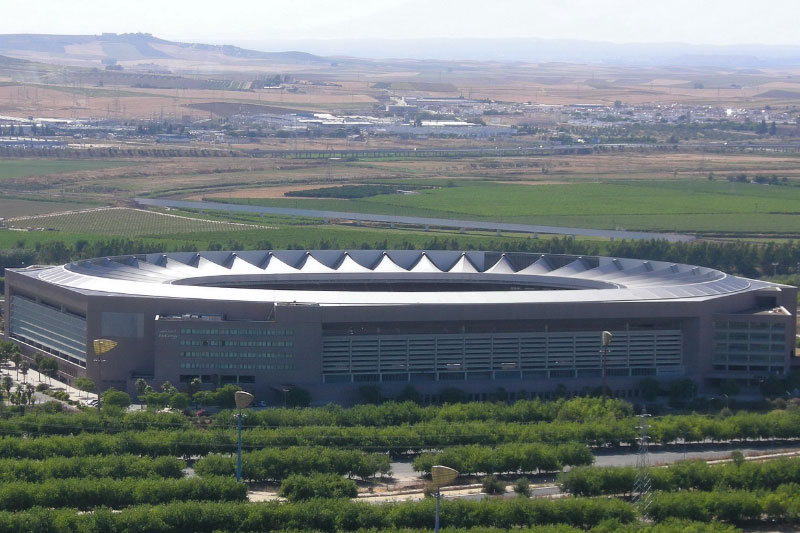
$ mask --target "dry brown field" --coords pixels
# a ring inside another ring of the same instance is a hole
[[[485,180],[531,184],[573,183],[624,180],[705,179],[711,172],[718,181],[735,174],[762,175],[800,179],[800,158],[789,155],[764,154],[622,153],[526,158],[476,158],[445,160],[367,161],[294,160],[263,158],[160,158],[139,160],[136,165],[45,175],[3,179],[4,190],[12,193],[73,200],[92,200],[120,205],[141,194],[166,194],[183,197],[279,197],[286,191],[349,183],[372,183],[388,180]]]
[[[645,104],[668,105],[674,103],[739,107],[787,106],[796,105],[800,87],[800,68],[768,69],[757,71],[633,68],[586,65],[546,64],[455,63],[447,69],[425,68],[424,63],[412,62],[385,63],[364,61],[357,66],[293,65],[281,70],[277,65],[248,61],[233,61],[229,64],[214,63],[207,59],[202,69],[195,63],[167,62],[166,66],[191,77],[206,71],[217,78],[253,79],[259,75],[279,73],[291,75],[294,82],[288,88],[244,91],[178,89],[157,89],[107,86],[103,88],[73,85],[57,88],[45,86],[13,85],[0,87],[0,114],[70,118],[151,118],[155,116],[180,119],[184,116],[202,118],[209,115],[186,105],[213,102],[260,104],[312,111],[361,112],[372,110],[381,95],[408,95],[458,97],[520,103],[563,104],[612,104],[617,100],[636,105]],[[390,83],[402,89],[381,90],[373,87],[376,82]],[[499,116],[491,118],[495,122],[513,122],[517,119]],[[702,89],[694,88],[696,81],[704,84]],[[414,90],[415,83],[428,90]],[[434,93],[448,86],[453,90]],[[770,91],[779,92],[771,96],[762,96]]]

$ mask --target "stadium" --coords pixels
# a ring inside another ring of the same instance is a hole
[[[642,379],[692,379],[706,392],[722,380],[734,380],[753,392],[767,376],[785,374],[794,363],[797,288],[733,276],[710,268],[664,262],[605,257],[470,251],[287,250],[150,254],[82,260],[60,266],[8,270],[6,274],[5,335],[19,343],[28,358],[40,353],[57,359],[62,380],[88,375],[101,390],[111,386],[133,393],[140,378],[157,387],[165,381],[184,384],[198,377],[209,386],[234,382],[268,403],[277,403],[293,385],[310,391],[313,403],[353,403],[361,386],[377,386],[389,397],[411,385],[431,403],[447,388],[458,388],[472,399],[481,399],[502,389],[509,399],[598,389],[605,381],[611,395],[636,399]],[[111,351],[97,356],[92,343],[99,338],[117,342]],[[610,330],[613,342],[603,348],[601,332]]]

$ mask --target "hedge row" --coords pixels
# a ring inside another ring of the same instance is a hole
[[[604,405],[600,398],[577,397],[570,399],[560,399],[552,401],[520,400],[512,404],[483,402],[448,404],[441,406],[421,406],[413,402],[386,402],[379,405],[367,404],[346,408],[332,404],[322,407],[298,409],[294,408],[274,408],[247,413],[247,424],[253,426],[276,427],[331,426],[349,427],[360,426],[383,427],[428,422],[462,422],[473,421],[516,422],[521,423],[562,421],[583,422],[605,418],[619,419],[632,416],[633,409],[630,403],[617,399],[608,399]],[[236,423],[236,411],[225,411],[214,416],[214,425],[220,427],[233,427]]]
[[[678,463],[666,468],[650,468],[650,475],[654,489],[665,491],[692,490],[709,491],[721,486],[732,489],[753,490],[774,489],[783,484],[790,483],[800,483],[800,459],[780,459],[761,463],[748,462],[740,464],[730,463],[724,465],[710,466],[704,461],[693,461]],[[579,496],[595,496],[603,494],[627,494],[632,492],[637,470],[633,467],[609,467],[605,468],[576,468],[559,475],[559,482],[563,491]]]
[[[160,429],[187,429],[191,427],[190,421],[181,413],[167,413],[147,411],[137,411],[124,414],[120,416],[108,416],[93,409],[73,413],[51,413],[34,410],[18,416],[13,416],[7,411],[3,413],[5,417],[0,419],[0,433],[9,434],[50,435],[68,435],[83,432],[101,432],[138,431],[155,428]]]
[[[658,522],[671,518],[704,521],[715,519],[738,525],[775,522],[787,524],[800,524],[800,486],[796,484],[783,485],[773,492],[760,493],[748,491],[727,491],[659,493],[651,504],[648,514]]]
[[[183,478],[184,461],[168,456],[154,458],[125,455],[111,455],[109,456],[59,457],[53,457],[39,461],[30,459],[0,459],[0,481],[6,482],[13,481],[38,482],[52,478],[146,478],[150,477],[167,478]]]
[[[102,478],[89,481],[80,478],[60,479],[50,479],[40,483],[10,482],[0,484],[0,510],[11,511],[18,511],[36,507],[69,507],[85,510],[100,506],[105,506],[117,509],[133,505],[161,503],[190,500],[241,501],[246,499],[247,488],[233,479],[216,477],[211,478],[161,479],[116,479]]]
[[[444,465],[466,474],[505,472],[524,472],[529,473],[543,471],[551,472],[562,470],[564,466],[592,465],[594,458],[588,447],[582,444],[573,443],[554,446],[539,444],[508,444],[492,447],[476,445],[450,447],[436,453],[424,453],[413,460],[413,467],[415,471],[429,473],[433,465]]]
[[[293,474],[307,475],[313,473],[327,473],[359,477],[363,479],[373,477],[378,473],[387,474],[391,468],[389,456],[382,454],[369,454],[356,450],[347,450],[318,447],[295,447],[284,449],[269,448],[242,453],[242,478],[254,482],[279,481]],[[228,455],[212,454],[199,459],[194,466],[196,473],[205,476],[233,476],[235,469],[235,458]]]
[[[320,446],[358,449],[401,454],[422,452],[427,450],[469,444],[495,445],[510,443],[547,443],[554,444],[574,442],[606,446],[624,443],[635,444],[638,419],[628,418],[618,420],[608,419],[589,422],[496,423],[480,421],[457,423],[434,422],[403,426],[376,427],[362,426],[347,427],[313,426],[290,428],[248,428],[243,433],[244,448],[257,449],[265,447]],[[41,458],[53,456],[72,456],[125,453],[154,456],[168,455],[177,456],[205,455],[214,452],[233,452],[235,448],[235,431],[231,429],[202,430],[195,429],[129,431],[113,434],[82,434],[72,437],[56,436],[31,439],[0,438],[0,457],[18,457]],[[800,409],[762,414],[741,413],[725,418],[712,419],[699,416],[669,417],[652,421],[652,433],[662,442],[675,442],[685,438],[694,441],[709,439],[729,439],[800,438]]]
[[[409,528],[431,530],[433,522],[434,503],[431,499],[415,502],[381,505],[343,500],[319,500],[290,504],[276,502],[258,503],[178,502],[165,505],[130,507],[116,513],[102,508],[83,514],[73,510],[34,509],[21,513],[0,512],[0,531],[11,533],[60,533],[67,531],[80,533],[109,532],[140,532],[157,533],[190,532],[194,533],[300,531],[337,532],[345,531],[403,529]],[[593,499],[531,500],[521,498],[509,500],[459,501],[441,501],[441,525],[445,528],[462,528],[491,527],[505,529],[538,525],[559,524],[588,528],[605,521],[629,523],[636,519],[635,507],[619,500]]]

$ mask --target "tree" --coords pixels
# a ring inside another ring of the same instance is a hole
[[[90,378],[81,376],[81,377],[76,378],[73,384],[75,388],[88,393],[94,391],[95,386],[94,382]]]
[[[117,390],[111,386],[102,393],[102,405],[104,410],[107,407],[127,408],[131,403],[130,397],[126,392]]]
[[[513,485],[513,489],[516,494],[522,497],[530,497],[531,495],[530,481],[526,478],[523,477],[516,480]]]
[[[658,381],[652,378],[642,378],[638,383],[638,387],[641,392],[642,396],[645,401],[651,402],[655,401],[657,397],[660,392],[660,385]]]
[[[769,132],[768,130],[769,135],[776,135],[777,131],[775,120],[774,122],[773,120],[769,127]]]
[[[295,386],[290,388],[285,394],[286,407],[307,407],[311,401],[311,394],[306,390]]]
[[[489,475],[481,479],[483,490],[486,494],[501,494],[505,492],[505,484],[501,481],[494,475]]]
[[[335,474],[314,474],[307,476],[293,474],[284,479],[279,490],[279,495],[286,498],[292,502],[321,498],[353,498],[357,496],[357,485],[352,481]]]
[[[446,404],[451,403],[451,404],[464,402],[466,397],[462,390],[454,387],[450,387],[443,389],[440,393],[440,404]]]
[[[17,379],[19,378],[20,362],[21,364],[22,358],[20,351],[17,347],[16,350],[12,351],[11,354],[10,359],[14,362]]]
[[[11,390],[14,384],[13,379],[9,376],[3,376],[2,381],[2,387],[4,391],[5,389],[6,395],[10,397]]]
[[[366,385],[359,387],[358,392],[361,399],[363,403],[372,404],[378,404],[382,403],[383,399],[381,388],[379,385]]]
[[[165,381],[161,386],[161,392],[169,394],[173,394],[178,391],[177,390],[169,381]]]
[[[138,378],[135,383],[136,390],[137,392],[137,396],[141,396],[145,394],[147,390],[148,385],[144,379],[140,378]]]
[[[422,404],[422,396],[417,389],[410,385],[406,385],[394,400],[400,403],[410,401],[418,404]]]
[[[193,395],[200,390],[202,386],[202,380],[198,377],[194,377],[188,384],[189,395]]]
[[[27,383],[27,376],[30,366],[28,362],[24,360],[21,364],[21,372],[23,376],[23,381]]]
[[[50,379],[57,376],[58,371],[58,364],[56,360],[52,358],[43,358],[39,364],[39,371]]]
[[[23,392],[25,400],[25,403],[33,405],[35,401],[34,395],[35,389],[32,384],[25,384]]]

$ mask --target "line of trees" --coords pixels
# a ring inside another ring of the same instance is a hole
[[[449,447],[438,453],[423,453],[413,460],[413,470],[430,474],[433,465],[448,466],[464,474],[506,472],[523,473],[548,472],[560,471],[566,466],[592,465],[594,458],[587,446],[575,443],[554,446],[541,444],[518,444],[514,443],[493,447],[477,445]]]
[[[85,510],[101,506],[117,509],[133,505],[165,503],[175,501],[245,501],[247,494],[247,487],[231,478],[195,478],[181,479],[113,479],[105,478],[93,479],[89,482],[81,478],[49,479],[39,483],[32,483],[16,481],[3,483],[0,487],[0,509],[8,511],[18,511],[36,507],[68,507]]]
[[[53,457],[41,460],[21,459],[0,459],[0,480],[4,482],[18,481],[31,482],[39,482],[52,478],[111,478],[115,479],[128,478],[183,478],[184,461],[168,456],[154,458],[129,455],[107,455],[109,456]]]
[[[720,490],[708,492],[699,491],[693,492],[671,492],[659,493],[651,503],[648,514],[657,521],[672,519],[681,519],[701,521],[719,520],[737,525],[746,525],[764,523],[800,524],[800,485],[792,484],[779,486],[776,491],[766,492]]]
[[[477,421],[516,422],[520,423],[562,421],[582,422],[604,418],[620,419],[633,416],[633,408],[630,403],[616,399],[608,399],[604,404],[601,398],[576,397],[571,399],[560,399],[552,401],[520,400],[512,404],[479,402],[448,404],[441,406],[421,406],[413,402],[385,402],[378,405],[365,404],[347,408],[332,404],[323,407],[302,409],[276,408],[247,413],[247,425],[267,427],[337,426],[345,427],[364,426],[382,427],[429,422],[458,422]],[[213,427],[233,427],[236,423],[236,411],[224,411],[214,416]]]
[[[256,503],[179,502],[166,505],[130,507],[117,512],[101,508],[82,514],[72,510],[35,509],[22,513],[0,512],[0,531],[16,533],[78,531],[83,532],[118,531],[145,531],[149,533],[184,532],[204,533],[223,532],[318,531],[325,532],[370,530],[374,531],[405,529],[430,530],[434,514],[434,503],[430,498],[420,502],[379,505],[342,499],[317,499],[290,504],[274,502]],[[592,499],[532,500],[519,498],[514,500],[452,501],[446,500],[441,503],[441,523],[444,528],[467,528],[476,532],[484,528],[510,529],[546,525],[562,525],[589,529],[607,520],[617,524],[630,524],[636,519],[636,512],[632,505],[618,500]]]
[[[678,463],[667,468],[649,468],[653,489],[671,492],[685,490],[711,491],[716,487],[724,487],[737,490],[771,490],[788,483],[800,483],[800,459],[779,459],[760,463],[738,461],[716,466],[709,466],[705,461],[693,461]],[[631,494],[638,469],[631,467],[585,468],[581,467],[559,474],[558,482],[563,491],[578,496],[598,496],[602,494]]]
[[[441,421],[384,427],[358,426],[349,427],[317,426],[267,428],[247,426],[242,435],[245,448],[251,450],[267,447],[320,446],[399,454],[417,453],[454,446],[476,444],[488,446],[512,443],[577,443],[600,446],[636,445],[638,418],[631,417],[618,420],[611,418],[578,422],[561,421],[530,423],[478,421],[455,422]],[[0,457],[41,458],[56,456],[74,456],[129,453],[136,455],[160,456],[165,455],[186,457],[211,453],[232,453],[235,449],[235,431],[229,428],[200,430],[179,428],[171,430],[146,429],[113,433],[85,433],[64,437],[67,427],[62,424],[53,426],[52,430],[62,434],[25,439],[0,437]],[[786,409],[757,414],[742,412],[728,416],[709,417],[698,415],[671,416],[652,420],[651,429],[654,441],[664,444],[685,441],[693,442],[739,440],[800,439],[800,409]],[[46,433],[51,429],[44,425],[38,425],[39,432]]]
[[[378,474],[385,475],[391,471],[390,459],[386,454],[365,453],[358,450],[350,450],[319,447],[293,447],[284,449],[269,448],[242,453],[242,477],[247,480],[256,482],[279,481],[287,478],[293,474],[305,475],[320,473],[354,476],[363,479],[371,478]],[[235,458],[229,455],[209,454],[198,460],[194,466],[195,472],[202,476],[233,476],[235,469]]]

